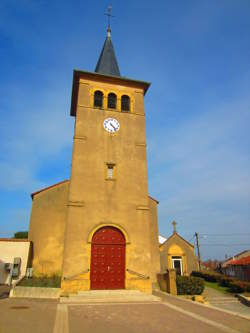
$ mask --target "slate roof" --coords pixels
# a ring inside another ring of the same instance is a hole
[[[113,45],[110,34],[110,29],[108,29],[108,33],[105,41],[98,61],[95,70],[95,72],[103,74],[111,75],[116,76],[120,76],[120,72]]]

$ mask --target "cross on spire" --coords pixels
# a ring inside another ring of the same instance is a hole
[[[103,14],[108,17],[108,24],[107,35],[100,55],[95,69],[95,72],[108,75],[116,76],[120,76],[120,72],[119,68],[115,54],[113,45],[111,40],[111,36],[110,19],[114,15],[111,15],[111,10],[112,8],[109,4],[107,11],[107,13]]]
[[[110,5],[108,5],[107,13],[103,14],[106,15],[108,18],[108,27],[107,31],[108,33],[108,37],[110,37],[111,28],[110,25],[110,18],[115,16],[111,15],[112,6]]]
[[[177,222],[175,221],[172,222],[173,228],[173,233],[177,233],[176,228]]]

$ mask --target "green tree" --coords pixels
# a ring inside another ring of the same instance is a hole
[[[28,239],[28,231],[19,231],[15,233],[14,234],[14,238],[17,239]]]

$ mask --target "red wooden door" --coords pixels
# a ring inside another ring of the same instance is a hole
[[[113,227],[103,227],[97,231],[94,235],[92,239],[91,258],[91,269],[90,273],[91,283],[91,289],[125,289],[125,240],[123,235],[120,230]]]

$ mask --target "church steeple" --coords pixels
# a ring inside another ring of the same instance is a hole
[[[107,30],[107,36],[105,41],[98,61],[95,70],[95,72],[102,74],[104,74],[116,76],[120,76],[120,72],[113,45],[111,39],[111,32],[110,25]]]

